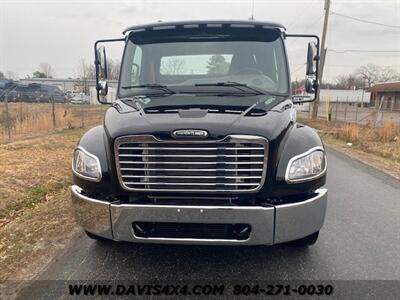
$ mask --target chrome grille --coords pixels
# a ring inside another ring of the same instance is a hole
[[[268,147],[267,140],[261,137],[244,135],[231,135],[222,140],[215,141],[203,140],[159,140],[152,136],[132,136],[118,138],[115,143],[116,163],[120,184],[126,191],[168,191],[191,192],[254,192],[260,189],[264,182],[266,170]]]

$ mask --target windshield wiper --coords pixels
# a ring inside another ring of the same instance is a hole
[[[147,83],[145,84],[135,85],[127,86],[123,86],[120,88],[124,89],[128,89],[143,88],[154,89],[163,90],[165,93],[170,94],[174,94],[176,93],[165,85],[158,84],[154,83]]]
[[[265,91],[265,90],[250,86],[244,83],[242,83],[231,81],[224,81],[226,82],[206,83],[199,83],[194,85],[197,86],[214,86],[231,87],[235,87],[243,92],[246,92],[240,87],[243,87],[254,92],[255,93],[259,95],[281,96],[285,97],[289,95],[288,94],[282,93]]]
[[[266,93],[253,87],[251,87],[244,83],[242,83],[231,81],[223,81],[225,82],[207,83],[199,83],[194,85],[197,86],[215,86],[230,87],[234,87],[244,92],[246,92],[240,87],[243,87],[259,95],[264,94]]]
[[[129,105],[133,107],[138,111],[144,113],[143,106],[142,108],[141,102],[136,99],[134,98],[136,97],[126,97],[124,98],[120,98],[121,101],[127,104],[128,103],[126,102],[131,102],[135,105],[133,106],[129,104],[127,105]]]

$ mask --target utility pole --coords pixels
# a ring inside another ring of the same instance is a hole
[[[252,16],[248,19],[252,21],[254,20],[254,0],[252,0],[252,4],[251,15]]]
[[[321,43],[321,55],[319,73],[318,79],[320,83],[322,83],[323,73],[326,55],[326,50],[325,46],[327,30],[328,22],[330,7],[330,0],[325,0],[325,4],[324,6],[325,12],[323,28]],[[318,115],[318,108],[319,104],[320,92],[318,88],[316,100],[313,104],[312,119],[316,119]]]

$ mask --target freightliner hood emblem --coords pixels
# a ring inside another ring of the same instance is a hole
[[[209,136],[208,132],[204,130],[190,129],[184,129],[180,130],[176,130],[172,132],[172,137],[177,138],[197,138],[204,139],[208,137]]]

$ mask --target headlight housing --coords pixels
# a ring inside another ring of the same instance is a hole
[[[289,162],[286,170],[285,179],[287,183],[297,183],[312,180],[317,178],[321,176],[326,172],[327,165],[324,148],[320,147],[315,147],[304,153],[296,156],[292,158]]]
[[[86,180],[97,182],[101,180],[102,175],[100,163],[98,157],[88,152],[82,147],[77,147],[74,152],[73,157],[72,165],[72,169],[75,175]]]

